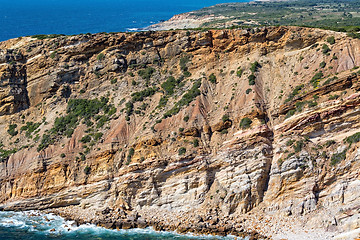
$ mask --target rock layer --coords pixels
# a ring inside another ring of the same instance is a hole
[[[81,222],[93,222],[109,228],[124,228],[154,226],[159,229],[208,233],[261,236],[278,239],[288,237],[329,239],[341,233],[355,234],[359,226],[359,140],[356,134],[359,130],[359,75],[356,69],[360,62],[360,41],[332,31],[292,27],[272,27],[247,30],[177,31],[83,35],[41,40],[29,38],[15,39],[0,43],[0,74],[2,81],[0,111],[0,135],[2,141],[0,171],[0,208],[4,210],[40,209],[53,211]],[[58,117],[72,113],[67,106],[74,99],[92,99],[106,97],[115,109],[112,115],[98,112],[92,121],[91,117],[81,119],[69,136],[53,130]],[[46,139],[46,135],[56,136],[46,147],[40,148]],[[330,44],[325,40],[333,35],[336,43]],[[15,131],[10,125],[16,124]]]

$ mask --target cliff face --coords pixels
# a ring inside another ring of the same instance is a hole
[[[330,237],[346,231],[344,238],[358,234],[360,195],[359,160],[360,156],[359,88],[360,41],[335,32],[293,27],[279,27],[248,30],[180,31],[82,35],[41,40],[27,38],[15,39],[0,43],[0,77],[1,81],[0,114],[1,161],[0,166],[0,208],[5,210],[50,209],[68,217],[115,227],[125,228],[152,225],[159,229],[176,229],[181,232],[185,231],[229,233],[254,232],[275,238],[296,236],[302,238]]]

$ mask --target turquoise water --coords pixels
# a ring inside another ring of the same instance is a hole
[[[194,10],[224,2],[231,2],[231,0],[136,0],[10,0],[0,0],[0,41],[18,37],[39,34],[65,34],[69,35],[83,33],[112,32],[126,31],[133,28],[140,28],[148,26],[161,20],[166,20],[177,14]],[[240,0],[240,2],[245,1],[249,0]]]
[[[90,240],[94,239],[99,240],[161,240],[165,239],[170,240],[188,240],[192,239],[201,240],[229,240],[235,238],[230,236],[226,237],[200,236],[182,235],[170,232],[157,232],[150,229],[115,230],[106,229],[92,225],[85,225],[75,226],[72,221],[66,221],[62,218],[51,214],[41,214],[35,211],[29,211],[27,212],[0,212],[0,240],[43,240],[48,239],[65,240]]]

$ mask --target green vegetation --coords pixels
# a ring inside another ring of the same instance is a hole
[[[222,116],[222,121],[225,122],[230,120],[229,115],[226,114]]]
[[[258,69],[262,66],[256,61],[252,63],[250,69],[250,70],[253,74],[258,71]]]
[[[250,127],[252,123],[252,120],[250,118],[246,117],[244,118],[240,121],[240,125],[239,125],[241,129],[246,129]]]
[[[0,162],[2,162],[7,161],[10,156],[11,155],[17,152],[17,149],[16,148],[9,150],[7,150],[0,148]]]
[[[155,94],[157,90],[158,89],[153,88],[149,87],[151,88],[148,88],[144,90],[137,92],[131,94],[132,100],[135,104],[135,102],[140,102],[144,100],[144,98],[146,98]]]
[[[186,148],[185,147],[181,147],[180,149],[179,147],[178,154],[180,155],[184,155],[186,152]]]
[[[138,73],[138,75],[142,77],[142,79],[147,80],[147,81],[150,80],[150,79],[152,75],[155,71],[155,69],[150,67],[147,67],[149,68],[139,70]]]
[[[188,71],[187,63],[190,61],[190,57],[186,55],[187,56],[183,56],[180,60],[179,65],[182,72],[184,72]]]
[[[249,83],[250,87],[251,85],[255,85],[255,80],[256,78],[254,74],[252,74],[248,76]]]
[[[190,121],[189,120],[189,116],[188,115],[186,116],[182,119],[186,122]]]
[[[295,96],[299,94],[299,92],[303,89],[304,85],[302,84],[297,86],[296,86],[290,94],[289,96],[285,101],[285,103],[291,101]]]
[[[335,43],[335,39],[334,36],[331,36],[327,38],[327,42],[332,45]]]
[[[300,141],[296,141],[296,142],[293,146],[295,153],[297,153],[301,151],[304,145],[304,143],[301,139]]]
[[[296,111],[295,109],[290,109],[292,110],[289,110],[285,116],[285,118],[288,118],[294,115]]]
[[[290,25],[305,26],[328,29],[336,31],[349,32],[356,37],[360,35],[355,33],[359,31],[360,21],[360,5],[358,1],[336,0],[321,0],[317,1],[309,0],[299,0],[295,1],[271,1],[257,2],[253,4],[241,3],[227,3],[206,8],[189,13],[194,16],[201,17],[212,14],[214,18],[200,26],[204,28],[219,27],[223,27],[225,23],[233,25],[232,28],[240,27],[267,26],[274,26],[281,25],[286,26]],[[332,44],[332,37],[330,37],[329,43]],[[249,26],[248,22],[254,22]],[[221,15],[222,19],[218,19]]]
[[[97,55],[97,60],[100,61],[101,61],[105,59],[105,55],[102,53],[101,53]]]
[[[339,78],[335,76],[331,78],[328,78],[323,84],[323,86],[326,85],[330,84],[331,82],[338,79]]]
[[[318,86],[319,82],[320,79],[324,76],[322,71],[318,72],[314,75],[310,81],[310,82],[313,86],[314,88]]]
[[[253,89],[249,88],[246,90],[246,94],[248,94],[252,92],[252,90]]]
[[[295,140],[290,139],[290,141],[289,139],[286,143],[286,146],[292,146],[295,141]]]
[[[38,129],[41,124],[42,123],[39,123],[27,122],[26,125],[25,125],[20,128],[21,132],[26,131],[25,135],[27,136],[25,137],[31,138],[31,134],[37,129]]]
[[[93,125],[96,121],[96,127],[99,128],[103,127],[106,122],[110,120],[110,116],[116,112],[116,108],[112,104],[108,104],[109,99],[104,97],[103,96],[100,100],[96,99],[89,100],[85,99],[70,99],[67,106],[66,115],[61,117],[56,118],[53,126],[48,133],[43,135],[41,142],[36,150],[40,151],[46,148],[53,143],[61,136],[71,137],[75,129],[79,124],[81,120],[84,120],[84,123],[89,127]]]
[[[34,35],[30,37],[35,38],[40,40],[47,39],[55,38],[63,36],[66,36],[63,34],[50,34],[48,35],[44,34],[40,34],[38,35]]]
[[[209,77],[209,81],[214,84],[217,82],[216,76],[215,76],[213,72]]]
[[[324,61],[320,63],[319,66],[321,68],[325,68],[326,64]]]
[[[9,135],[13,136],[12,137],[17,135],[18,133],[17,129],[16,131],[17,125],[18,124],[10,124],[7,131]]]
[[[132,158],[135,152],[134,148],[130,148],[128,152],[126,165],[130,164]]]
[[[346,138],[345,141],[346,142],[349,144],[350,144],[350,146],[354,143],[356,143],[360,141],[360,132],[358,132]]]
[[[333,154],[331,158],[331,165],[335,165],[340,162],[346,159],[346,155],[347,149],[344,150],[344,151],[337,153]]]
[[[84,173],[87,175],[89,175],[91,171],[91,168],[88,166],[87,165],[84,169]],[[83,154],[82,156],[84,156]]]
[[[174,92],[174,90],[176,87],[180,82],[180,80],[177,81],[173,76],[170,76],[165,82],[161,84],[161,86],[164,90],[167,95],[172,95]]]
[[[85,143],[89,143],[91,140],[91,136],[89,135],[87,135],[83,137],[82,138],[80,141],[80,142]]]
[[[65,158],[66,157],[65,153],[61,153],[60,156],[61,158]]]
[[[112,78],[110,81],[111,84],[113,84],[117,83],[117,78]]]
[[[331,50],[328,46],[329,45],[323,44],[322,47],[322,53],[326,55],[328,55]]]
[[[194,139],[193,141],[193,145],[194,147],[198,147],[199,145],[199,140],[198,139]]]
[[[167,118],[177,114],[181,109],[184,106],[186,106],[190,104],[195,98],[201,94],[200,90],[199,89],[201,85],[201,80],[196,80],[198,81],[195,81],[191,89],[187,91],[188,92],[183,95],[182,99],[175,103],[175,106],[164,114],[164,118]]]
[[[241,77],[243,73],[243,69],[242,69],[239,67],[236,73],[236,75],[240,78]]]

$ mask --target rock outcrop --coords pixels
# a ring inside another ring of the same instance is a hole
[[[360,202],[359,151],[360,131],[359,92],[360,40],[348,38],[345,34],[322,30],[293,27],[271,27],[246,30],[176,31],[82,35],[39,40],[26,37],[0,43],[0,78],[2,82],[0,90],[0,160],[0,210],[40,209],[54,212],[81,222],[91,222],[110,228],[125,228],[153,226],[157,229],[207,233],[261,236],[276,239],[297,237],[304,239],[328,239],[355,236],[360,224]],[[328,37],[334,37],[335,43],[328,43]]]

